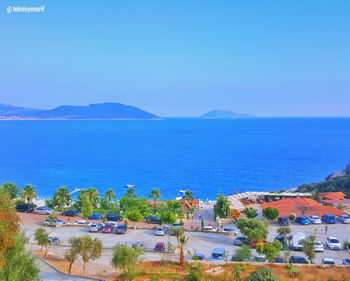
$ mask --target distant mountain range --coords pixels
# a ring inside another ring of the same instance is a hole
[[[87,106],[75,106],[63,105],[50,110],[34,109],[30,108],[18,107],[10,105],[0,104],[0,119],[35,119],[39,120],[43,119],[56,120],[72,120],[89,119],[98,120],[136,119],[159,119],[159,117],[134,106],[130,106],[118,103],[102,103],[100,104],[91,104]]]
[[[252,118],[256,116],[249,114],[243,114],[237,113],[227,110],[223,110],[215,109],[217,110],[213,110],[202,115],[201,118],[206,119],[226,119],[245,118]]]

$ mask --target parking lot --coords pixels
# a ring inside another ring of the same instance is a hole
[[[88,233],[88,227],[80,226],[61,226],[53,229],[47,228],[48,232],[54,232],[60,238],[61,242],[59,247],[55,247],[55,251],[59,251],[59,249],[69,245],[68,241],[70,237],[76,236],[89,235],[100,238],[103,242],[107,256],[111,256],[110,248],[121,242],[125,242],[129,245],[134,242],[144,242],[146,251],[144,257],[145,260],[157,260],[166,259],[173,260],[178,258],[176,254],[172,253],[164,253],[154,252],[153,249],[157,242],[163,242],[166,246],[170,243],[176,245],[176,238],[167,234],[164,236],[154,236],[155,231],[150,229],[129,229],[126,234],[98,233]],[[186,251],[188,250],[192,253],[200,253],[204,254],[206,258],[210,258],[211,253],[214,248],[224,248],[228,252],[230,260],[232,254],[240,247],[233,245],[234,236],[216,233],[192,232],[186,232],[186,235],[190,238],[188,242]],[[325,225],[298,225],[294,223],[290,225],[293,234],[297,232],[302,232],[308,235],[313,235],[316,228],[318,233],[316,236],[318,241],[325,243],[327,236],[334,236],[338,238],[342,241],[346,240],[350,240],[350,224],[336,224],[328,225],[328,233],[325,233]],[[315,263],[321,263],[322,257],[333,258],[337,264],[341,264],[342,259],[350,257],[346,250],[336,251],[329,250],[325,245],[323,253],[316,253]],[[22,229],[30,240],[34,244],[34,231],[39,226],[39,222],[28,224],[23,222]],[[278,224],[273,224],[269,226],[268,242],[273,240],[277,234]],[[305,256],[301,251],[292,251],[292,255],[298,255]],[[24,214],[27,216],[36,216],[31,214]],[[185,258],[192,258],[189,255]],[[103,257],[100,259],[106,259],[107,257]],[[39,216],[41,221],[43,217]]]

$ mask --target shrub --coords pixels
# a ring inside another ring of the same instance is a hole
[[[143,252],[143,250],[141,247],[131,248],[125,245],[118,245],[114,247],[113,252],[112,265],[117,269],[122,269],[124,272],[124,276],[125,276],[130,280],[137,276],[136,266],[139,261],[140,261],[140,257]]]
[[[250,258],[252,254],[251,251],[250,247],[248,245],[244,245],[236,251],[235,255],[235,261],[244,261]]]
[[[258,215],[258,213],[256,209],[249,207],[251,208],[246,208],[241,212],[246,215],[247,218],[256,218]]]
[[[301,273],[299,269],[294,266],[293,264],[289,263],[288,263],[286,267],[286,269],[288,276],[292,278],[296,278],[300,276]]]
[[[126,213],[126,217],[131,221],[136,222],[138,222],[142,220],[143,216],[139,211],[135,210],[134,211],[130,211]]]
[[[247,280],[250,281],[277,281],[278,279],[279,278],[273,275],[273,271],[271,269],[263,267],[263,268],[260,269],[253,272],[249,275]]]
[[[169,212],[162,212],[160,216],[163,222],[167,224],[172,224],[176,221],[176,217],[173,213]]]
[[[236,225],[241,232],[241,233],[247,237],[250,242],[258,242],[266,238],[268,233],[268,230],[265,225],[264,222],[254,219],[239,219],[236,224]]]
[[[274,220],[279,216],[279,212],[277,208],[276,208],[269,207],[265,209],[264,208],[263,213],[268,220]]]
[[[192,264],[189,271],[188,275],[186,276],[184,280],[187,281],[198,281],[202,280],[203,273],[203,269],[200,265],[196,264]]]
[[[290,220],[293,221],[295,220],[296,216],[295,214],[291,214],[289,217]]]

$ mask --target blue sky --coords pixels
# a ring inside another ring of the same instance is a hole
[[[161,116],[195,116],[216,108],[265,116],[350,116],[350,2],[346,0],[270,1],[253,0],[227,1],[144,1],[30,0],[2,0],[0,4],[0,102],[31,107],[50,108],[63,104],[81,105],[108,101],[135,105]],[[45,12],[40,14],[6,14],[7,5],[45,6]]]

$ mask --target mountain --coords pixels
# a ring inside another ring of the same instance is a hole
[[[350,164],[348,164],[344,170],[339,172],[336,172],[326,177],[325,181],[323,181],[316,183],[304,184],[298,187],[297,190],[299,192],[343,192],[348,196],[346,197],[350,198]]]
[[[106,120],[117,119],[159,119],[159,117],[155,115],[133,106],[130,106],[118,103],[102,103],[100,104],[91,104],[87,106],[75,106],[63,105],[50,110],[39,110],[23,108],[11,106],[4,107],[0,114],[3,119],[51,119],[64,120],[93,119],[97,120],[102,119]]]
[[[217,110],[213,110],[202,115],[201,118],[206,119],[226,119],[245,118],[251,118],[255,116],[248,114],[241,114],[237,113],[227,110],[223,110],[215,109]]]
[[[27,112],[39,112],[43,110],[37,109],[28,108],[22,107],[17,107],[12,105],[4,104],[0,103],[0,116],[8,116],[15,115]]]

